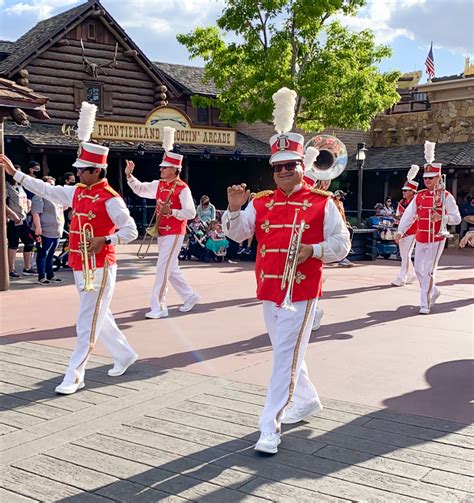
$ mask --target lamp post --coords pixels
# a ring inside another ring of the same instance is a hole
[[[367,149],[365,147],[365,143],[357,143],[357,149],[356,158],[358,169],[358,189],[357,212],[357,225],[360,229],[362,220],[363,194],[363,167],[365,162]]]

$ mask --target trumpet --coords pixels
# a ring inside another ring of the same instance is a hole
[[[95,290],[94,283],[96,268],[96,260],[95,253],[88,252],[88,239],[94,238],[94,231],[92,226],[90,223],[86,223],[80,227],[80,250],[82,261],[82,268],[84,280],[84,284],[82,291],[86,292]]]
[[[292,302],[292,296],[294,283],[296,276],[296,270],[298,263],[298,257],[303,233],[305,229],[305,221],[301,220],[298,227],[297,220],[299,209],[296,209],[291,231],[291,235],[289,247],[284,269],[281,285],[281,290],[286,290],[285,297],[280,307],[287,310],[297,311]]]
[[[447,228],[448,215],[447,217],[446,212],[446,176],[445,174],[441,176],[440,185],[439,191],[440,189],[441,215],[441,223],[440,228],[435,237],[440,237],[447,238],[451,237],[451,235]]]

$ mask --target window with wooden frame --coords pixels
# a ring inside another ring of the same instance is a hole
[[[87,26],[87,38],[90,40],[95,40],[96,38],[96,27],[94,23],[88,23]]]
[[[96,105],[98,108],[98,113],[101,114],[103,113],[103,86],[101,83],[97,83],[85,82],[84,88],[85,94],[85,101],[92,104]]]
[[[196,122],[202,124],[209,124],[209,108],[207,107],[203,108],[199,107],[197,109],[197,113]]]

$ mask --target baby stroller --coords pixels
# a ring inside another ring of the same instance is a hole
[[[400,259],[399,250],[397,245],[394,240],[397,229],[395,220],[393,217],[381,216],[376,217],[371,217],[369,220],[371,227],[377,229],[377,234],[376,245],[377,253],[385,259],[389,259],[393,253],[398,259]]]
[[[61,267],[66,268],[68,267],[68,262],[69,244],[68,239],[69,241],[69,233],[65,230],[63,234],[66,238],[61,239],[60,244],[62,241],[61,247],[61,251],[53,256],[53,270],[58,271]]]
[[[205,245],[206,237],[204,231],[201,230],[200,227],[190,226],[188,223],[187,227],[188,235],[188,239],[182,247],[179,256],[179,260],[192,260],[193,255],[197,259],[205,262],[209,261]]]

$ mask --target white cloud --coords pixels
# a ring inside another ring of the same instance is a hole
[[[378,43],[390,43],[394,38],[402,36],[418,42],[425,46],[432,40],[437,47],[442,47],[456,53],[465,53],[473,50],[472,29],[472,24],[474,5],[471,0],[371,0],[365,8],[360,11],[357,17],[344,18],[343,23],[354,30],[370,29],[374,32]]]
[[[22,2],[16,3],[4,10],[7,15],[13,15],[20,16],[24,14],[33,14],[38,20],[42,20],[56,14],[56,10],[60,8],[62,10],[80,2],[80,0],[34,0],[29,2]]]

